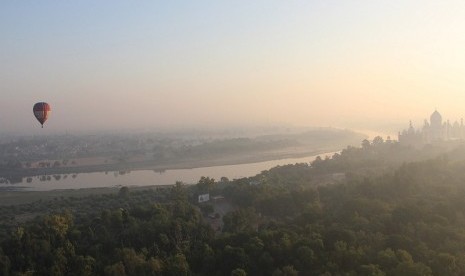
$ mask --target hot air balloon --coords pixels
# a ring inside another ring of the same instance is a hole
[[[38,121],[39,121],[43,129],[43,125],[48,118],[51,111],[50,105],[47,103],[43,102],[39,102],[34,105],[33,110],[34,115]]]

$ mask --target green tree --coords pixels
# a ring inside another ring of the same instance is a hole
[[[362,149],[365,149],[363,150],[369,149],[371,145],[370,146],[370,142],[366,139],[365,138],[362,142]]]
[[[285,266],[280,269],[275,270],[272,275],[275,276],[298,276],[299,272],[292,266]]]
[[[106,266],[104,270],[105,275],[112,276],[125,276],[126,274],[124,265],[121,261],[112,265]]]
[[[224,248],[221,258],[221,266],[222,270],[226,273],[228,273],[237,268],[246,269],[248,265],[249,261],[248,255],[245,252],[243,248],[239,247],[235,247],[228,245]]]
[[[432,272],[431,268],[422,263],[406,262],[401,262],[403,263],[399,263],[397,267],[393,270],[393,275],[397,275],[426,276],[433,275]]]
[[[460,273],[455,256],[452,255],[448,253],[440,253],[433,259],[431,267],[435,275],[456,275],[460,274]]]
[[[365,276],[385,276],[386,274],[385,272],[381,270],[379,266],[374,264],[371,264],[367,265],[361,265],[359,271],[358,270],[358,275]]]
[[[166,266],[164,271],[164,275],[177,276],[179,276],[188,275],[190,271],[188,262],[184,254],[180,253],[179,253],[175,255],[169,258],[168,258]]]
[[[9,272],[11,267],[11,263],[9,258],[7,257],[9,256],[4,255],[2,248],[0,246],[0,274],[3,275],[9,275]]]
[[[372,145],[376,147],[381,146],[384,142],[383,138],[381,136],[378,136],[374,137],[374,138],[372,142]]]
[[[171,199],[178,201],[187,201],[188,196],[187,193],[186,188],[185,188],[183,183],[179,181],[176,181],[175,185],[171,188]]]
[[[243,208],[245,209],[240,209],[227,214],[223,218],[224,223],[223,230],[225,232],[234,232],[249,231],[253,231],[257,222],[257,216],[253,208]]]
[[[233,269],[235,270],[231,271],[231,276],[247,276],[247,275],[246,271],[240,268],[236,268],[238,269]]]
[[[212,191],[215,188],[216,184],[215,180],[213,178],[207,177],[202,176],[196,185],[199,192],[200,193],[208,193]]]
[[[146,263],[144,254],[137,254],[133,248],[123,248],[119,253],[120,257],[121,258],[125,268],[125,272],[129,275],[140,275],[144,273]]]
[[[129,196],[130,192],[128,187],[124,186],[120,188],[118,193],[119,197],[127,199]]]

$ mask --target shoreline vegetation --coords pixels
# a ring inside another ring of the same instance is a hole
[[[297,134],[264,136],[252,139],[244,138],[233,138],[200,143],[199,145],[185,144],[176,147],[167,145],[175,143],[172,141],[163,143],[148,150],[142,150],[146,145],[133,148],[129,151],[120,145],[120,150],[111,149],[113,156],[104,158],[106,154],[109,155],[110,149],[96,154],[91,151],[83,158],[77,159],[62,153],[61,156],[65,155],[62,161],[58,158],[49,160],[41,159],[32,161],[19,157],[0,167],[0,177],[11,183],[21,182],[23,178],[43,175],[70,174],[118,171],[152,170],[161,172],[167,170],[184,169],[263,162],[273,160],[302,157],[340,150],[348,145],[359,145],[366,135],[348,130],[324,129],[311,131]],[[38,164],[47,164],[43,166],[31,166],[31,163]],[[89,159],[98,160],[98,162],[84,161]],[[126,141],[128,145],[134,141]],[[139,158],[145,154],[146,158]],[[70,140],[69,144],[75,141]]]
[[[18,176],[23,177],[60,174],[74,174],[99,172],[122,171],[127,171],[150,170],[162,172],[167,170],[190,169],[219,166],[231,165],[235,165],[264,162],[274,160],[293,158],[298,158],[337,151],[342,149],[339,147],[315,150],[309,149],[296,150],[295,152],[289,151],[290,152],[261,153],[256,155],[246,156],[229,156],[221,158],[198,160],[180,160],[177,162],[168,163],[160,165],[155,164],[156,161],[148,161],[112,164],[92,165],[88,166],[70,167],[47,168],[19,169],[12,169],[7,172],[2,172],[2,176]]]
[[[328,145],[319,147],[308,145],[304,145],[292,147],[285,147],[278,150],[271,151],[253,152],[246,154],[242,152],[226,155],[219,158],[214,158],[194,159],[190,158],[180,159],[176,162],[155,165],[154,160],[142,162],[125,163],[115,164],[104,164],[95,166],[43,168],[27,169],[21,168],[7,170],[9,171],[0,170],[0,177],[12,179],[14,181],[22,181],[22,178],[41,175],[73,174],[99,172],[149,170],[160,171],[180,169],[191,169],[195,168],[253,163],[282,159],[303,157],[331,153],[342,149],[348,145],[360,144],[360,142],[365,136],[359,133],[348,131],[344,131],[335,137],[328,137],[326,142],[319,145],[327,144]],[[112,187],[85,188],[75,189],[60,189],[44,191],[4,190],[0,195],[0,206],[28,204],[40,200],[53,200],[57,198],[70,197],[83,197],[91,195],[112,194],[116,194],[121,187],[116,186]],[[131,186],[131,190],[148,189],[162,189],[168,187],[172,187],[175,183],[165,185],[139,186]]]
[[[56,198],[71,197],[83,197],[91,195],[113,194],[117,194],[121,187],[119,186],[114,186],[110,187],[81,188],[77,189],[57,189],[45,191],[6,190],[0,193],[0,206],[17,205],[25,204],[40,200],[52,200]],[[251,157],[242,159],[224,160],[218,164],[218,160],[207,160],[203,162],[193,163],[189,166],[186,164],[175,164],[171,167],[167,166],[162,170],[191,169],[205,167],[232,165],[263,162],[274,160],[292,158],[297,158],[309,156],[329,154],[339,150],[331,149],[326,149],[311,151],[307,151],[299,153],[284,153],[280,155],[265,157]],[[176,183],[170,183],[172,184],[133,186],[130,187],[132,191],[151,189],[163,189],[172,187]],[[132,169],[133,171],[142,170],[157,170],[160,168],[143,167]],[[100,170],[95,171],[85,171],[79,173],[105,172]],[[182,183],[188,185],[193,185],[195,184]],[[48,173],[52,175],[56,173]]]

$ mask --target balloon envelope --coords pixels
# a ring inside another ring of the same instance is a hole
[[[38,121],[39,121],[43,128],[43,125],[50,115],[51,109],[49,104],[44,102],[39,102],[34,105],[33,110],[34,115]]]

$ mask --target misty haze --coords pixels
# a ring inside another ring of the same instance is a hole
[[[0,270],[0,275],[174,275],[465,275],[465,77],[465,1],[262,1],[78,1],[56,2],[47,0],[34,2],[12,1],[0,3]]]

